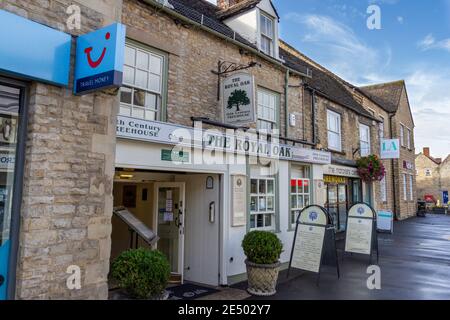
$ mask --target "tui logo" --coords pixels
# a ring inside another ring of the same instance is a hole
[[[105,56],[107,49],[106,47],[103,48],[101,56],[96,60],[94,61],[91,56],[91,53],[93,49],[93,47],[89,47],[84,50],[84,51],[86,55],[88,63],[91,68],[97,68],[102,62]],[[111,36],[110,33],[111,32],[107,32],[104,39],[109,40]]]

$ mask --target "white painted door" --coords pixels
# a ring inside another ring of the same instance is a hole
[[[185,184],[182,182],[174,183],[155,183],[154,190],[155,199],[154,206],[154,224],[156,227],[156,233],[160,238],[157,244],[157,249],[161,251],[168,259],[171,266],[171,270],[172,274],[181,276],[181,282],[183,282],[184,248],[184,244],[185,190]]]
[[[198,175],[177,176],[177,180],[186,182],[186,204],[185,227],[185,249],[184,272],[185,280],[193,282],[215,286],[219,285],[219,237],[220,215],[220,188],[218,175]],[[207,177],[213,177],[213,189],[207,189]]]

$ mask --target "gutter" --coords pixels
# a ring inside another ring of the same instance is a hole
[[[161,11],[178,19],[198,27],[200,29],[213,34],[218,37],[224,40],[232,43],[239,47],[248,51],[269,62],[273,64],[284,69],[293,74],[303,77],[311,78],[311,76],[288,67],[279,61],[264,54],[260,51],[250,46],[244,44],[236,40],[211,29],[205,26],[204,24],[196,22],[180,14],[161,3],[157,1],[153,0],[140,0],[147,4],[157,8]],[[203,19],[204,15],[202,15],[202,21],[203,23]]]
[[[393,206],[393,211],[395,219],[398,220],[397,199],[396,193],[397,191],[395,180],[394,159],[391,159],[391,167],[392,173],[391,171],[392,182],[392,186]],[[389,124],[390,138],[393,139],[393,129],[392,120],[395,115],[395,113],[389,113]],[[400,180],[400,175],[399,178]]]

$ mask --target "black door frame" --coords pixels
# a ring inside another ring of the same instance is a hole
[[[19,125],[17,135],[17,145],[15,163],[13,194],[11,210],[10,233],[10,244],[11,242],[9,257],[7,281],[7,290],[6,299],[11,300],[15,299],[17,266],[19,247],[19,238],[23,183],[27,133],[29,94],[29,85],[28,83],[13,79],[0,76],[0,84],[20,89],[19,112]]]

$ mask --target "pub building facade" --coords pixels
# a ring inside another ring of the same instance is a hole
[[[310,204],[325,205],[332,215],[338,232],[345,230],[346,211],[353,202],[365,201],[380,208],[376,184],[364,184],[355,173],[355,159],[360,155],[379,153],[379,118],[367,111],[334,75],[323,70],[278,38],[279,16],[271,1],[219,1],[217,6],[202,0],[173,0],[31,1],[34,5],[24,5],[8,0],[0,3],[1,24],[5,21],[30,30],[33,37],[16,39],[11,48],[19,52],[34,39],[46,39],[33,54],[41,54],[41,70],[21,69],[19,63],[7,64],[0,59],[0,98],[3,132],[8,132],[2,144],[2,152],[11,164],[4,168],[0,258],[0,299],[106,299],[108,295],[108,274],[111,261],[123,251],[135,246],[150,247],[144,240],[130,238],[130,227],[115,213],[125,209],[160,237],[152,246],[163,252],[171,264],[173,282],[189,281],[211,285],[230,285],[245,279],[245,258],[240,245],[244,235],[251,230],[274,231],[285,244],[281,262],[287,266],[298,211]],[[100,90],[82,95],[73,95],[75,38],[109,25],[118,21],[127,28],[123,60],[123,83],[119,90]],[[67,7],[75,3],[81,8],[81,30],[66,27]],[[81,270],[81,288],[71,289],[67,286],[68,270],[74,266]],[[2,45],[0,56],[12,55]],[[42,68],[62,73],[41,72]],[[8,38],[0,31],[2,42]],[[25,61],[35,61],[32,55]]]

